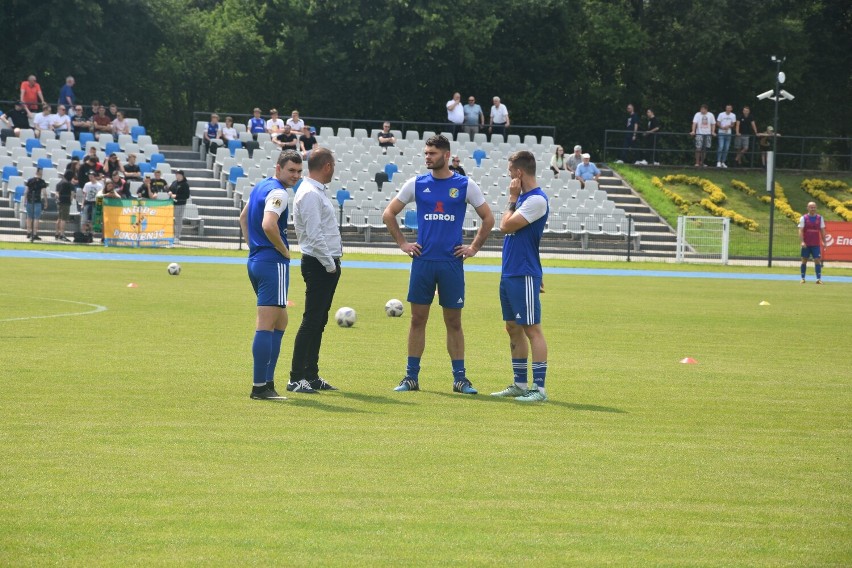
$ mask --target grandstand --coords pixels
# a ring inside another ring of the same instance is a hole
[[[48,132],[37,141],[31,131],[24,131],[19,138],[9,137],[0,152],[0,168],[3,172],[2,197],[0,201],[0,234],[24,238],[25,231],[20,202],[24,181],[33,175],[39,162],[48,167],[43,173],[52,192],[70,157],[83,154],[94,144],[102,161],[115,150],[124,164],[127,154],[136,152],[142,172],[158,168],[169,183],[175,178],[171,170],[181,168],[189,181],[192,197],[188,205],[181,242],[185,245],[208,243],[221,246],[237,246],[240,236],[238,213],[257,181],[273,174],[280,150],[266,133],[259,135],[255,143],[243,124],[236,124],[242,141],[206,155],[200,141],[207,123],[198,121],[191,147],[160,147],[137,128],[135,135],[77,140],[67,133],[57,140]],[[482,187],[498,222],[506,204],[509,180],[506,170],[508,154],[523,148],[536,155],[539,179],[550,199],[551,212],[542,246],[542,251],[614,254],[630,247],[635,254],[672,256],[675,249],[675,234],[647,205],[604,166],[600,183],[588,182],[583,190],[575,180],[552,177],[548,165],[556,145],[551,137],[494,136],[458,134],[443,133],[451,140],[451,153],[460,155],[465,172]],[[366,243],[376,247],[395,247],[381,220],[381,214],[404,180],[425,170],[422,157],[423,141],[434,132],[392,131],[398,142],[384,154],[376,142],[377,130],[322,127],[317,135],[320,143],[333,151],[337,159],[335,178],[330,184],[331,195],[339,200],[342,233],[346,245]],[[42,233],[50,236],[56,216],[56,207],[51,203],[42,218]],[[417,230],[412,204],[400,216],[400,226],[409,233]],[[471,236],[477,229],[478,216],[471,211],[466,219],[465,232]],[[484,248],[497,250],[503,241],[496,227]],[[131,189],[134,193],[139,182],[133,182]]]

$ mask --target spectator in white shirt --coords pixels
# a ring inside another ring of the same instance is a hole
[[[114,136],[123,135],[130,135],[130,130],[128,122],[126,120],[122,111],[117,111],[115,119],[112,122],[112,131]]]
[[[717,162],[716,166],[719,168],[727,168],[726,162],[731,143],[732,137],[737,119],[735,114],[732,111],[732,105],[726,105],[725,112],[719,114],[716,121],[717,125],[717,137],[718,141],[717,154]]]
[[[304,121],[300,119],[299,110],[293,110],[291,114],[291,118],[287,120],[286,124],[291,127],[291,132],[298,135],[303,134],[304,129],[305,125]]]
[[[266,130],[273,138],[284,129],[285,124],[279,117],[277,109],[272,108],[270,111],[271,118],[266,121]]]
[[[226,144],[231,141],[235,140],[239,140],[239,134],[234,126],[234,120],[231,116],[227,116],[225,120],[225,125],[221,130],[223,141],[224,139]]]
[[[493,99],[493,106],[491,107],[489,123],[489,131],[493,134],[505,135],[506,128],[510,125],[509,112],[505,105],[501,104],[501,100],[496,95]]]
[[[46,104],[42,108],[42,112],[33,116],[33,124],[36,136],[39,137],[42,131],[53,131],[53,123],[54,115],[51,114],[51,106]]]
[[[65,105],[59,105],[57,114],[52,115],[52,128],[57,136],[62,132],[72,132],[71,117],[66,113],[66,109]]]

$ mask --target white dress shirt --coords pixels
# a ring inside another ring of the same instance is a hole
[[[304,178],[295,196],[293,204],[295,228],[300,249],[303,255],[308,255],[318,259],[330,274],[336,270],[335,259],[342,257],[342,241],[338,225],[336,208],[327,194],[325,186],[312,178]]]

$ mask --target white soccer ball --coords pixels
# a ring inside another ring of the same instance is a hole
[[[169,274],[175,276],[179,275],[181,271],[181,266],[177,263],[172,262],[168,265],[167,269]]]
[[[357,318],[355,310],[349,307],[343,307],[336,311],[335,317],[337,324],[341,327],[347,328],[352,327],[355,323]]]
[[[391,299],[386,303],[385,308],[386,315],[389,317],[399,317],[403,314],[404,310],[403,304],[400,300],[396,299]]]

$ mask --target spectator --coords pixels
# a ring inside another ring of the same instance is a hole
[[[299,135],[304,134],[305,128],[305,123],[300,117],[298,110],[293,110],[291,114],[291,118],[287,120],[286,124],[290,126],[293,133]]]
[[[21,101],[15,103],[15,108],[7,114],[13,126],[14,136],[19,136],[22,129],[31,129],[30,121],[34,116],[26,105]]]
[[[141,199],[156,199],[157,195],[157,191],[153,187],[151,176],[146,174],[143,180],[142,184],[137,190],[137,197]]]
[[[466,173],[462,166],[461,167],[460,159],[458,155],[453,155],[451,160],[451,164],[449,167],[450,170],[457,173],[462,176],[466,177]]]
[[[168,186],[167,182],[162,177],[162,171],[158,169],[154,171],[154,177],[151,183],[153,189],[155,194],[167,190]]]
[[[495,96],[493,99],[493,106],[491,107],[489,125],[489,133],[496,134],[505,135],[506,128],[510,125],[509,112],[505,105],[502,105],[499,97]]]
[[[590,156],[587,152],[582,155],[582,162],[575,171],[575,178],[579,180],[581,184],[581,188],[584,188],[586,181],[593,180],[598,181],[600,177],[601,172],[595,164],[590,162]]]
[[[565,155],[563,147],[558,145],[556,148],[555,152],[551,159],[550,166],[551,171],[554,173],[554,177],[558,177],[561,171],[567,171],[567,158]]]
[[[65,105],[67,109],[71,109],[71,114],[74,115],[76,110],[76,98],[73,89],[75,84],[75,80],[72,76],[68,76],[65,81],[64,85],[61,89],[59,95],[58,105]]]
[[[130,135],[130,129],[129,124],[126,120],[122,111],[118,111],[116,115],[111,124],[112,132],[116,139],[120,135]]]
[[[575,145],[574,151],[566,160],[566,169],[571,172],[573,180],[575,176],[576,169],[582,162],[582,147],[579,145]]]
[[[211,150],[211,146],[215,146],[213,150],[215,152],[217,148],[223,145],[222,134],[222,126],[219,122],[219,116],[215,113],[213,113],[203,134],[203,144],[205,149],[205,153],[209,153]]]
[[[182,231],[182,224],[187,201],[190,197],[190,188],[182,170],[176,170],[175,173],[176,178],[169,188],[169,197],[174,200],[174,243],[179,244]]]
[[[88,174],[88,181],[83,187],[83,206],[81,210],[81,230],[85,233],[90,233],[92,229],[93,214],[97,196],[98,193],[102,191],[104,187],[101,176],[95,171],[91,170]]]
[[[616,162],[618,164],[623,164],[624,162],[629,160],[633,145],[636,141],[638,136],[639,121],[638,114],[636,113],[632,104],[628,104],[626,109],[628,114],[626,126],[627,131],[625,134],[623,143],[619,158]]]
[[[125,178],[129,181],[141,180],[141,173],[139,165],[137,163],[137,158],[136,154],[128,154],[128,162],[124,165],[123,169]]]
[[[111,177],[115,173],[124,174],[124,169],[120,162],[117,153],[111,153],[104,165],[104,170],[106,175]]]
[[[82,105],[77,105],[76,104],[72,121],[72,126],[78,140],[80,133],[92,131],[92,122],[86,119],[84,115],[84,110]]]
[[[92,118],[93,126],[93,131],[97,139],[102,133],[111,134],[112,132],[112,120],[106,113],[106,108],[103,106],[99,106],[96,115]]]
[[[717,137],[718,141],[717,154],[717,168],[727,168],[726,160],[730,148],[732,135],[734,131],[736,122],[736,115],[732,113],[732,105],[726,105],[725,112],[719,114],[716,120],[717,124]]]
[[[52,115],[52,128],[58,137],[61,132],[72,132],[72,124],[70,116],[67,114],[65,105],[62,104],[58,106],[57,114]]]
[[[93,168],[99,173],[102,173],[104,169],[103,164],[100,163],[98,154],[98,150],[96,146],[90,146],[86,158],[93,164]]]
[[[464,115],[463,105],[461,103],[461,96],[459,92],[455,92],[450,100],[446,103],[447,115],[447,119],[453,126],[452,130],[454,134],[457,132],[458,128],[463,125],[465,116]]]
[[[761,158],[763,167],[766,169],[768,152],[773,150],[773,145],[771,139],[775,137],[781,137],[780,133],[775,133],[773,126],[767,126],[765,131],[757,134],[761,151]]]
[[[117,105],[115,103],[111,103],[106,113],[110,120],[111,121],[115,120],[117,117],[119,112],[118,109]]]
[[[53,116],[51,113],[51,109],[50,105],[46,104],[42,106],[42,112],[33,116],[33,124],[36,136],[39,137],[41,132],[53,131]]]
[[[43,210],[47,205],[47,184],[42,178],[42,168],[37,168],[35,177],[27,179],[24,199],[26,214],[26,220],[27,238],[33,240],[42,240],[38,235],[39,221]]]
[[[257,139],[257,134],[266,132],[266,125],[265,121],[261,118],[261,110],[258,108],[254,108],[253,113],[253,117],[248,120],[247,125],[247,129],[252,135],[255,140]]]
[[[390,132],[391,123],[385,121],[383,124],[382,131],[378,132],[377,138],[379,146],[383,149],[383,154],[387,154],[387,148],[394,147],[396,140],[395,136]]]
[[[122,176],[122,173],[118,170],[113,170],[110,175],[111,181],[114,185],[115,191],[119,198],[126,199],[132,198],[130,190],[130,182]]]
[[[474,96],[469,96],[467,104],[463,106],[464,120],[463,130],[473,139],[474,135],[480,132],[481,127],[484,126],[484,115],[481,106],[477,104]]]
[[[5,145],[5,141],[8,136],[13,136],[14,126],[12,122],[7,115],[5,115],[0,109],[0,141]]]
[[[656,158],[657,140],[658,138],[657,133],[660,129],[660,123],[653,110],[649,108],[646,113],[648,121],[646,130],[643,134],[643,145],[645,149],[645,156],[651,158],[651,164],[656,166],[660,165]],[[644,158],[636,163],[636,165],[649,165],[648,159]]]
[[[284,151],[290,150],[295,151],[299,151],[299,140],[297,135],[293,133],[290,124],[285,124],[282,132],[273,138],[273,142]]]
[[[222,130],[222,138],[226,146],[229,141],[239,140],[239,135],[238,131],[234,128],[234,119],[228,115],[225,120],[225,124]]]
[[[274,138],[278,134],[283,131],[284,127],[284,123],[279,117],[277,109],[274,108],[270,110],[270,119],[267,120],[265,124],[266,131]]]
[[[73,171],[66,170],[62,180],[56,185],[58,216],[55,233],[55,240],[68,242],[69,240],[65,235],[65,228],[70,216],[70,209],[72,198],[76,192],[76,188],[72,181],[74,177]]]
[[[103,197],[108,198],[118,199],[120,197],[116,190],[116,187],[113,181],[110,179],[105,182],[104,188],[102,194]]]
[[[303,160],[307,160],[310,156],[313,147],[317,144],[317,140],[314,134],[314,130],[307,125],[304,125],[304,133],[299,137],[301,154],[302,154]]]
[[[37,83],[35,75],[29,75],[28,79],[22,82],[20,88],[20,100],[27,105],[30,110],[33,111],[37,110],[39,102],[44,106],[46,103],[40,85]]]
[[[757,129],[754,117],[751,115],[749,106],[744,106],[740,117],[736,123],[736,133],[735,148],[737,152],[735,159],[737,166],[742,165],[742,160],[749,148],[750,136],[757,136]]]
[[[91,112],[90,120],[93,120],[96,115],[98,114],[98,110],[101,106],[98,100],[93,100],[91,104],[90,114]]]
[[[97,170],[96,166],[97,162],[97,157],[93,158],[87,155],[79,165],[76,178],[78,187],[84,188],[86,183],[89,181],[89,174],[93,172],[97,175]]]
[[[708,105],[702,104],[699,111],[694,116],[690,135],[695,138],[695,167],[706,167],[705,160],[707,150],[711,148],[712,138],[716,133],[716,120],[712,113],[708,113]]]

